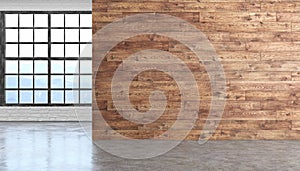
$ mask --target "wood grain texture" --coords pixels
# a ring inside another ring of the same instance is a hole
[[[143,0],[93,0],[93,33],[95,33],[106,25],[123,17],[141,13],[159,13],[171,15],[185,20],[203,32],[216,50],[225,71],[227,92],[225,109],[222,120],[211,139],[216,140],[224,140],[273,139],[280,140],[284,139],[295,140],[300,140],[300,2],[289,0]],[[202,130],[206,120],[208,124],[213,124],[217,121],[212,117],[208,121],[207,117],[210,109],[212,96],[211,91],[210,79],[203,64],[198,61],[194,53],[180,42],[164,36],[148,34],[149,35],[140,35],[124,40],[112,49],[106,56],[100,67],[93,65],[94,78],[95,84],[94,88],[93,119],[93,139],[114,139],[117,132],[130,138],[143,139],[149,138],[160,139],[178,139],[178,133],[185,131],[184,123],[190,121],[189,117],[182,118],[182,123],[177,130],[173,130],[163,137],[157,138],[170,129],[176,120],[181,107],[188,110],[195,104],[198,97],[194,94],[181,106],[181,95],[177,84],[171,76],[160,71],[150,70],[136,75],[130,85],[130,107],[141,112],[145,112],[150,109],[149,96],[152,91],[159,90],[164,92],[168,100],[166,108],[160,118],[151,124],[138,124],[128,121],[119,114],[112,100],[111,87],[112,78],[116,69],[121,66],[125,75],[133,75],[133,70],[121,62],[132,54],[142,50],[151,49],[158,49],[172,53],[186,63],[196,79],[201,101],[197,120],[192,131],[185,139],[192,140],[197,140],[201,133],[209,134]],[[93,56],[94,64],[99,53],[94,45],[93,50]],[[170,67],[175,72],[181,72],[181,67]],[[182,76],[181,81],[188,83],[188,79]],[[108,33],[113,39],[114,33]],[[100,114],[107,122],[101,120]],[[187,37],[192,41],[194,36]],[[108,126],[115,131],[107,130]],[[158,105],[154,110],[160,110]],[[125,100],[120,96],[119,101]],[[136,60],[143,60],[142,56]],[[134,60],[131,65],[134,69]]]

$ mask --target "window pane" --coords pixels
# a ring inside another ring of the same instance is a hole
[[[33,76],[22,76],[21,74],[20,79],[20,88],[33,88]]]
[[[67,44],[65,45],[66,51],[66,57],[79,57],[79,45],[77,44]]]
[[[68,74],[66,77],[65,75],[66,88],[78,88],[79,86],[79,76],[75,75],[69,76]]]
[[[33,42],[33,29],[20,29],[20,42]]]
[[[37,27],[48,27],[48,14],[36,14],[34,15],[35,21],[34,26]]]
[[[80,27],[92,27],[92,14],[80,14]]]
[[[92,29],[81,29],[80,32],[80,42],[92,42]]]
[[[81,44],[80,47],[80,57],[90,57],[91,59],[92,55],[92,44]]]
[[[18,61],[8,60],[6,60],[5,69],[6,67],[5,72],[5,73],[10,74],[17,74],[18,72]]]
[[[51,27],[64,27],[64,14],[51,14]]]
[[[29,61],[25,60],[27,61],[23,60],[23,62],[21,59],[20,64],[20,73],[27,74],[32,74],[33,72],[33,61]]]
[[[34,64],[35,62],[35,67],[34,69],[35,73],[40,74],[47,74],[48,72],[48,61],[35,61]]]
[[[82,75],[80,77],[80,87],[83,88],[87,88],[91,89],[92,87],[92,76]]]
[[[34,38],[35,40],[33,41],[38,42],[48,42],[48,30],[46,29],[35,29],[34,32],[35,36]]]
[[[18,88],[18,76],[8,76],[7,74],[5,81],[5,88]]]
[[[92,61],[90,60],[81,60],[80,63],[80,73],[83,74],[92,74]]]
[[[64,29],[51,29],[51,42],[64,42]]]
[[[64,61],[53,61],[55,60],[51,61],[51,73],[57,73],[59,74],[62,73],[60,74],[64,73]]]
[[[22,103],[24,104],[28,104],[33,103],[33,91],[21,90],[20,93],[20,101],[21,105]]]
[[[51,91],[51,103],[64,103],[64,91]]]
[[[79,27],[79,14],[67,14],[65,15],[66,23],[66,27]]]
[[[18,27],[18,14],[6,14],[5,17],[5,23],[6,27]]]
[[[48,76],[46,75],[47,76],[43,76],[37,75],[39,76],[35,76],[34,83],[35,81],[35,88],[48,88]]]
[[[37,44],[33,45],[35,46],[35,52],[34,56],[37,57],[48,57],[48,45],[46,44]]]
[[[66,103],[70,104],[74,103],[78,103],[79,101],[79,95],[78,91],[73,90],[69,90],[65,92],[66,102]]]
[[[65,41],[68,42],[79,42],[79,30],[77,29],[66,29],[65,32],[65,39],[66,37]]]
[[[70,61],[68,60],[66,61],[65,62],[66,68],[65,72],[69,74],[76,73],[78,73],[79,69],[78,65],[79,67],[79,62],[76,60],[70,60]]]
[[[20,27],[33,27],[33,14],[20,14]]]
[[[5,49],[6,53],[6,57],[18,57],[18,45],[16,44],[6,44],[6,51]]]
[[[6,29],[5,33],[6,31],[6,42],[18,42],[18,29]]]
[[[20,47],[20,57],[33,57],[33,44],[21,44],[19,45]]]
[[[53,76],[52,74],[51,79],[51,88],[64,88],[64,76]]]
[[[92,91],[88,90],[89,91],[83,90],[85,91],[81,90],[80,93],[80,103],[82,104],[91,103],[92,101]]]
[[[34,94],[34,103],[39,104],[43,104],[48,103],[48,91],[35,91]]]
[[[18,91],[6,91],[6,95],[5,93],[6,98],[5,99],[7,104],[17,104],[18,103],[18,99],[19,95],[18,97]]]
[[[51,57],[64,57],[64,45],[58,44],[52,44],[51,47]]]

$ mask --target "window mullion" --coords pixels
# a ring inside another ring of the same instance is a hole
[[[51,103],[51,14],[48,14],[48,105],[52,104]]]

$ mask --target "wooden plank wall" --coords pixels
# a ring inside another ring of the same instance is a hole
[[[300,7],[300,1],[284,0],[93,0],[93,33],[97,32],[105,25],[125,16],[141,13],[154,12],[172,15],[184,19],[205,33],[215,48],[222,62],[226,74],[227,100],[222,120],[212,139],[216,140],[239,139],[300,139]],[[144,138],[155,137],[168,130],[175,120],[180,106],[180,95],[175,82],[167,74],[156,71],[144,72],[135,78],[130,88],[131,94],[130,98],[133,107],[140,111],[146,111],[149,107],[148,97],[151,90],[159,89],[167,92],[168,103],[166,111],[162,117],[154,123],[146,125],[135,124],[127,121],[118,114],[111,100],[110,87],[112,75],[116,69],[128,55],[143,49],[155,48],[167,51],[177,55],[188,64],[197,79],[201,97],[199,118],[187,139],[192,140],[197,140],[209,110],[211,96],[210,92],[210,82],[202,64],[195,62],[193,54],[178,42],[163,36],[153,35],[140,35],[124,41],[117,46],[107,55],[99,71],[97,66],[93,66],[96,82],[94,89],[96,101],[93,103],[93,107],[98,106],[109,125],[123,135],[133,138]],[[104,129],[97,110],[93,110],[93,117],[94,139],[109,138],[112,132]],[[97,47],[93,48],[93,59],[97,60]],[[166,138],[176,138],[176,131],[170,135]],[[186,108],[194,104],[185,104]]]

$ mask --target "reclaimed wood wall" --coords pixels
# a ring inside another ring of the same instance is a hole
[[[234,139],[300,139],[300,7],[300,1],[284,0],[93,0],[93,32],[95,33],[107,24],[126,16],[141,13],[160,13],[167,14],[182,18],[195,26],[205,34],[211,42],[219,55],[225,71],[227,91],[227,102],[221,123],[212,138],[217,140]],[[133,107],[140,111],[147,111],[149,107],[149,92],[156,89],[166,91],[168,102],[165,114],[152,124],[142,125],[129,122],[118,114],[111,99],[110,89],[111,79],[116,68],[122,64],[122,60],[131,54],[140,50],[152,48],[159,49],[178,55],[190,67],[198,82],[201,98],[199,118],[187,139],[192,140],[197,140],[209,110],[211,95],[210,82],[202,64],[194,60],[193,55],[188,49],[175,40],[166,37],[155,35],[142,35],[125,40],[116,46],[106,57],[100,68],[93,66],[93,70],[96,74],[94,78],[95,82],[94,91],[95,96],[93,116],[94,139],[109,138],[113,133],[104,129],[95,105],[101,110],[102,115],[113,129],[122,134],[131,138],[152,138],[166,131],[173,124],[180,106],[180,95],[173,79],[163,72],[155,71],[146,71],[137,76],[132,83],[130,89],[131,93],[130,98]],[[97,47],[93,48],[93,58],[97,61]],[[170,134],[168,138],[176,138],[176,133]],[[188,108],[190,104],[183,106]]]

